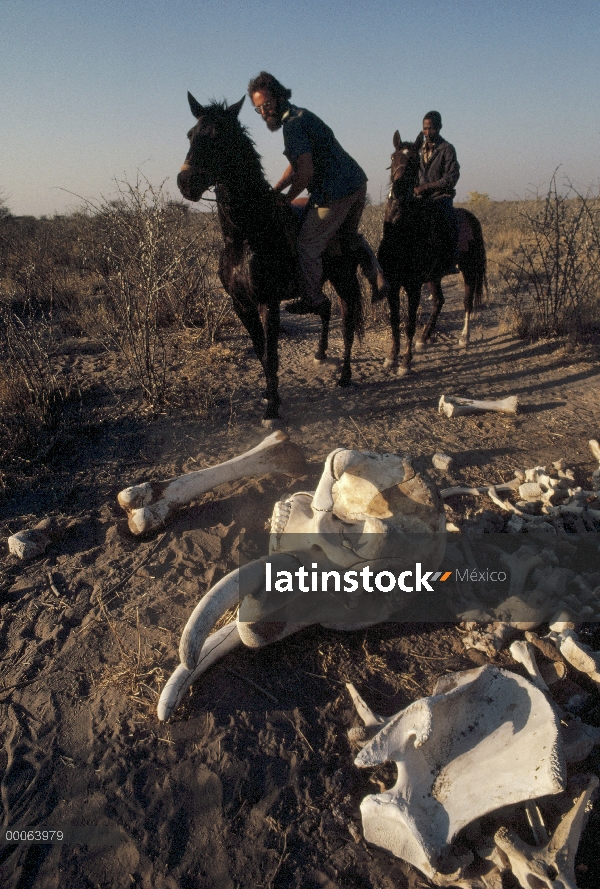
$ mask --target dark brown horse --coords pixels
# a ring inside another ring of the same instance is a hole
[[[397,130],[392,140],[395,150],[391,157],[391,185],[385,211],[383,236],[378,253],[378,258],[390,288],[388,295],[392,336],[392,346],[384,364],[388,368],[398,368],[399,377],[407,374],[411,367],[417,313],[423,284],[429,282],[433,303],[430,319],[415,343],[415,350],[419,351],[429,340],[444,302],[440,275],[435,276],[434,268],[439,267],[431,237],[431,208],[423,199],[415,197],[414,190],[418,178],[420,137],[414,142],[402,142]],[[465,348],[469,341],[469,324],[472,311],[481,305],[483,286],[487,287],[486,272],[486,252],[480,223],[472,213],[458,207],[455,211],[459,227],[458,266],[463,275],[465,291],[464,296],[465,320],[458,343]],[[407,291],[408,309],[405,331],[407,345],[399,367],[400,337],[399,291],[401,286]]]
[[[187,200],[198,201],[209,187],[215,185],[219,221],[224,241],[219,268],[221,283],[232,299],[235,311],[247,330],[266,377],[266,408],[262,425],[272,425],[278,418],[278,343],[280,324],[280,302],[299,295],[300,274],[295,243],[298,225],[294,210],[277,202],[274,191],[266,181],[259,156],[247,132],[237,119],[244,100],[229,107],[224,103],[213,103],[203,108],[188,92],[189,105],[198,122],[188,133],[190,147],[177,181],[180,191]],[[349,386],[351,379],[350,358],[354,335],[362,333],[363,317],[362,295],[356,273],[358,263],[364,261],[360,251],[337,244],[337,255],[324,255],[324,277],[331,282],[341,300],[344,355],[338,386]],[[327,300],[318,313],[322,322],[322,331],[315,361],[324,360],[326,356],[331,305]]]

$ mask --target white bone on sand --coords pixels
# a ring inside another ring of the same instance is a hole
[[[394,787],[380,794],[367,796],[360,805],[365,839],[414,865],[440,886],[456,884],[438,882],[440,866],[454,837],[464,827],[484,815],[497,809],[542,796],[561,792],[565,787],[566,771],[561,753],[559,721],[550,703],[541,691],[517,674],[488,666],[442,677],[431,696],[417,701],[390,719],[354,760],[358,767],[375,766],[387,761],[396,762],[398,778]],[[459,871],[453,879],[464,877]],[[467,866],[472,856],[462,863]]]
[[[518,396],[511,396],[498,400],[478,400],[462,397],[441,395],[438,406],[438,413],[443,414],[448,417],[458,416],[471,413],[490,411],[516,415],[518,407]]]
[[[129,529],[134,535],[146,534],[164,525],[176,509],[194,500],[217,486],[244,478],[256,477],[272,473],[282,473],[294,476],[302,476],[306,471],[304,457],[300,448],[282,431],[278,430],[267,437],[254,448],[221,464],[185,474],[179,477],[165,481],[149,482],[127,488],[120,492],[117,498],[120,506],[127,512]]]
[[[8,550],[10,554],[25,561],[42,555],[59,535],[59,526],[55,518],[46,518],[32,528],[28,528],[23,531],[19,531],[8,538]]]

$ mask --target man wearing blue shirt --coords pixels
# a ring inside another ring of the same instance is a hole
[[[372,267],[365,272],[374,289],[374,295],[383,295],[387,286],[380,268],[367,242],[357,231],[365,203],[367,176],[359,165],[341,146],[328,126],[313,113],[290,103],[291,91],[283,86],[276,78],[263,71],[248,85],[248,93],[255,108],[272,132],[283,129],[284,153],[290,163],[273,189],[281,195],[281,200],[291,203],[306,188],[309,193],[308,209],[300,231],[298,242],[299,260],[305,282],[305,298],[288,305],[287,310],[300,314],[317,311],[326,299],[322,292],[322,254],[335,235],[352,248],[369,252]],[[289,188],[286,195],[281,194],[285,188]]]

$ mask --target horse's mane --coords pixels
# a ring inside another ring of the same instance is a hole
[[[204,107],[203,116],[221,126],[225,122],[227,126],[227,134],[230,139],[237,158],[237,163],[244,172],[247,179],[251,181],[253,185],[261,185],[270,190],[266,178],[262,164],[262,160],[247,127],[241,123],[237,117],[227,113],[230,106],[226,101],[219,101],[212,99],[210,105]]]

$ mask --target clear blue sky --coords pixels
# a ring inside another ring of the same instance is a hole
[[[555,168],[582,189],[598,183],[600,155],[600,3],[596,0],[453,0],[294,0],[17,0],[0,0],[0,189],[13,213],[38,215],[69,211],[80,203],[69,191],[93,200],[113,194],[115,178],[135,178],[137,167],[156,185],[169,176],[168,187],[176,194],[175,177],[187,150],[186,133],[193,120],[185,96],[189,89],[201,103],[214,98],[236,102],[244,93],[249,79],[265,68],[293,90],[293,101],[321,116],[369,175],[369,192],[376,203],[385,195],[393,131],[398,127],[404,139],[417,137],[424,111],[438,109],[445,120],[442,134],[456,146],[462,170],[457,199],[465,199],[469,191],[487,192],[493,199],[512,199],[545,190]],[[281,133],[271,134],[246,101],[240,119],[250,127],[271,183],[285,167]]]

